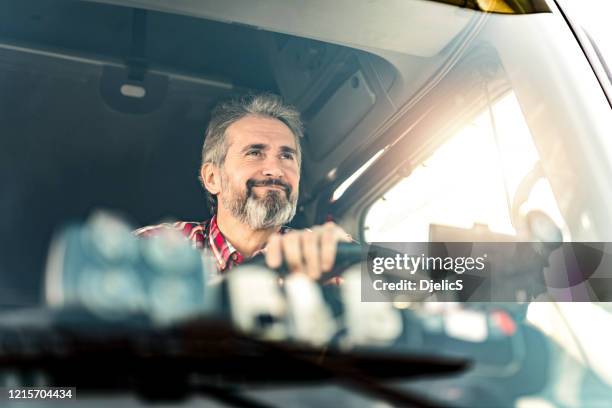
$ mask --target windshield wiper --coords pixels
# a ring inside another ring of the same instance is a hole
[[[106,393],[132,391],[143,398],[154,401],[182,399],[192,394],[203,394],[235,406],[246,407],[262,407],[266,405],[241,395],[238,387],[248,385],[286,385],[328,381],[334,381],[353,390],[399,406],[438,407],[443,406],[410,392],[386,386],[382,381],[448,375],[461,372],[469,366],[466,360],[417,356],[380,350],[364,349],[347,352],[335,349],[323,349],[290,342],[272,342],[255,339],[238,332],[226,321],[203,318],[196,319],[165,328],[157,328],[148,324],[145,317],[140,316],[128,321],[114,322],[103,321],[80,309],[53,311],[44,309],[0,318],[0,371],[10,372],[39,371],[50,379],[51,385],[76,387],[79,393],[98,392]],[[163,369],[163,379],[157,374]]]

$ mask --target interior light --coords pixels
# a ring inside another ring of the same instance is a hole
[[[127,97],[138,98],[142,98],[146,95],[146,91],[143,87],[135,85],[127,84],[125,84],[121,86],[120,90],[121,94]]]

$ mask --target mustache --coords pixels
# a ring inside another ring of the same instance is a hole
[[[248,195],[250,195],[253,187],[277,186],[282,187],[288,198],[293,190],[290,185],[284,181],[280,179],[267,179],[261,180],[249,179],[246,183]]]

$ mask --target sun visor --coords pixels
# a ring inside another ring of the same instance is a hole
[[[357,71],[341,85],[317,113],[307,122],[309,131],[307,135],[309,150],[315,160],[320,160],[337,147],[344,138],[366,115],[376,103],[376,96],[367,83],[362,71]]]

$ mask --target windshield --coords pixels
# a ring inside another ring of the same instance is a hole
[[[75,398],[84,404],[146,405],[150,404],[232,406],[599,406],[612,392],[612,359],[605,346],[610,340],[610,275],[612,143],[612,111],[589,57],[554,1],[446,1],[358,2],[245,1],[175,2],[27,0],[0,4],[0,175],[0,382],[11,403],[36,398]],[[582,25],[607,61],[607,36],[600,23],[605,4],[591,4]]]

